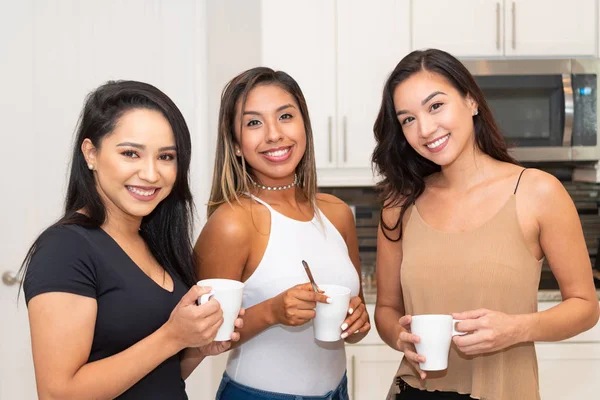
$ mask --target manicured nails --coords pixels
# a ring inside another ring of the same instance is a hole
[[[349,333],[345,332],[341,334],[341,338],[344,339],[349,335],[347,334]]]
[[[329,305],[330,304],[333,302],[331,298],[329,297],[328,296],[326,301]]]
[[[349,308],[348,313],[349,314],[351,315],[353,312],[354,311],[353,308]]]
[[[359,330],[357,330],[353,333],[355,334],[359,333]]]
[[[342,330],[346,330],[348,328],[348,324],[347,323],[343,323],[341,327]]]

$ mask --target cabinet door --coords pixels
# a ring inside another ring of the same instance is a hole
[[[412,49],[438,48],[459,57],[490,57],[503,55],[503,32],[504,28],[503,7],[504,0],[493,1],[487,0],[421,0],[412,2]]]
[[[536,343],[536,350],[538,358],[540,389],[541,398],[545,400],[590,399],[597,398],[600,391],[600,380],[598,380],[598,371],[600,371],[600,342],[589,343]]]
[[[338,142],[338,167],[370,169],[371,165],[371,157],[375,144],[373,127],[381,102],[383,86],[388,76],[397,64],[410,50],[409,38],[410,30],[409,0],[383,0],[376,2],[365,2],[361,0],[350,0],[338,3],[338,116],[337,120]]]
[[[350,345],[346,347],[347,351],[348,375],[348,384],[350,400],[362,400],[385,399],[394,377],[402,359],[402,353],[396,351],[385,345]]]
[[[291,75],[298,83],[307,101],[314,137],[317,168],[333,167],[336,163],[335,144],[335,129],[334,125],[336,93],[336,53],[335,0],[262,0],[262,57],[263,65],[277,70],[282,70]]]
[[[505,0],[505,19],[506,23],[505,38],[505,55],[510,56],[574,56],[594,56],[596,52],[596,21],[597,15],[596,0],[572,0],[568,2],[560,0]]]

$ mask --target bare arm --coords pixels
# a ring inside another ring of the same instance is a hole
[[[393,242],[385,237],[380,223],[378,230],[377,243],[376,276],[377,280],[377,296],[375,312],[375,322],[378,333],[386,344],[399,351],[404,351],[399,346],[398,339],[400,334],[403,330],[402,326],[398,323],[399,319],[405,315],[400,277],[400,268],[402,261],[402,241]],[[400,214],[400,208],[383,208],[382,217],[388,226],[394,226]],[[399,234],[399,229],[385,233],[392,238],[397,238]]]
[[[95,299],[68,293],[47,293],[36,296],[29,302],[29,314],[33,354],[39,399],[79,399],[83,398],[110,399],[117,397],[136,383],[164,361],[190,345],[203,345],[212,341],[222,321],[222,314],[216,301],[200,306],[194,305],[197,296],[206,292],[197,287],[191,289],[182,299],[171,315],[170,320],[155,332],[122,352],[98,361],[87,363],[91,348],[97,311],[97,304]]]
[[[523,317],[524,334],[522,341],[559,341],[573,336],[591,328],[598,322],[599,306],[594,286],[589,256],[577,211],[569,195],[561,184],[553,177],[535,170],[544,176],[537,177],[538,207],[538,220],[540,232],[540,244],[559,285],[563,301],[552,309]]]

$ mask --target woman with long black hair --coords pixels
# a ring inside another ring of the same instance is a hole
[[[64,216],[40,235],[31,248],[23,264],[24,288],[29,314],[34,362],[38,391],[40,399],[186,399],[185,379],[205,356],[218,354],[228,349],[231,342],[212,342],[223,319],[219,304],[214,299],[200,306],[195,305],[197,298],[211,289],[195,286],[195,265],[191,242],[192,198],[188,182],[191,148],[190,134],[183,116],[169,97],[151,85],[133,81],[118,81],[105,83],[89,95],[81,115],[73,150]],[[239,333],[233,333],[232,340],[239,340]]]

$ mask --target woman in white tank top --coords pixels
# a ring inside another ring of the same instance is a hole
[[[216,399],[348,399],[346,378],[344,341],[356,343],[371,329],[361,290],[358,246],[353,216],[349,206],[333,196],[317,193],[312,131],[305,100],[296,82],[286,73],[261,67],[246,71],[229,82],[222,95],[214,175],[208,211],[208,221],[195,245],[200,278],[228,278],[245,282],[243,305],[246,310],[240,341],[234,345]],[[351,288],[351,301],[339,342],[321,342],[314,339],[312,323],[317,302],[326,302],[328,298],[312,291],[301,261],[306,259],[317,283],[342,285]]]

